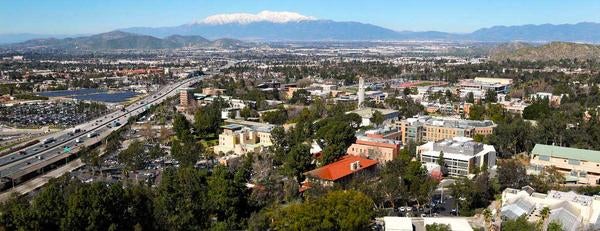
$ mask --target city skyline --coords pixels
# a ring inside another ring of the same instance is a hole
[[[360,1],[305,1],[301,3],[290,1],[220,1],[216,2],[206,1],[147,1],[143,3],[136,1],[105,1],[99,2],[91,1],[79,2],[67,0],[59,1],[38,1],[33,2],[3,1],[0,5],[0,34],[32,33],[41,34],[90,34],[104,32],[122,28],[143,26],[150,27],[172,26],[201,21],[210,16],[221,14],[232,14],[236,13],[257,14],[263,11],[284,12],[291,12],[311,18],[341,21],[353,21],[372,24],[398,31],[440,31],[458,33],[467,33],[482,28],[500,25],[508,26],[530,24],[569,24],[583,22],[600,22],[600,15],[595,14],[600,8],[600,2],[590,1],[580,1],[576,3],[557,1],[505,1],[499,2],[466,0],[449,2],[415,1],[390,2],[384,1],[371,1],[367,4]]]

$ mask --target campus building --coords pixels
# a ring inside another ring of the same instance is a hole
[[[336,183],[350,181],[355,174],[361,173],[365,173],[365,174],[374,170],[378,162],[374,160],[352,155],[347,155],[337,161],[313,170],[303,173],[307,178],[303,185],[310,185],[314,183],[323,185],[324,186],[332,186]]]
[[[376,111],[378,111],[383,115],[384,119],[383,124],[392,124],[397,121],[399,116],[399,112],[396,110],[389,109],[371,108],[360,108],[362,109],[357,109],[352,111],[346,112],[346,114],[355,113],[359,115],[362,119],[361,122],[361,126],[369,126],[374,125],[371,123],[371,119],[373,115]]]
[[[367,158],[376,160],[381,163],[393,160],[398,154],[401,147],[401,142],[397,140],[390,139],[378,138],[366,136],[358,136],[355,143],[353,144],[346,150],[349,155],[359,156]]]
[[[423,145],[417,147],[417,155],[422,163],[438,163],[438,159],[443,156],[446,172],[451,176],[467,176],[473,172],[476,168],[492,168],[496,163],[496,149],[491,145],[486,145],[481,143],[475,142],[470,138],[462,137],[454,137],[456,138],[435,142],[431,141]]]
[[[477,98],[484,98],[486,91],[493,91],[499,94],[505,94],[509,92],[510,85],[512,84],[512,79],[498,78],[477,77],[473,79],[466,79],[460,80],[459,84],[459,88],[460,96],[464,97],[470,92]]]
[[[214,147],[214,153],[219,154],[225,154],[232,153],[237,155],[241,155],[250,152],[259,152],[264,148],[272,145],[271,138],[271,131],[276,126],[259,123],[252,123],[248,122],[245,124],[238,124],[234,123],[222,126],[223,131],[219,136],[219,144]]]
[[[480,121],[476,120],[467,120],[445,117],[419,116],[421,117],[410,118],[400,121],[399,124],[400,130],[402,134],[402,142],[406,143],[410,140],[417,142],[439,141],[445,139],[450,139],[454,137],[468,137],[472,138],[476,135],[481,135],[486,136],[492,134],[497,125],[489,120]]]
[[[543,225],[546,226],[551,222],[555,222],[561,224],[563,230],[567,231],[588,230],[600,230],[600,196],[587,196],[578,194],[572,191],[564,192],[551,190],[547,194],[537,193],[530,187],[527,186],[520,190],[509,188],[505,189],[502,194],[502,206],[500,214],[503,220],[511,220],[519,218],[521,216],[525,216],[528,222],[535,223],[539,222],[542,217],[541,212],[544,208],[548,208],[550,212],[548,217]]]
[[[565,175],[566,182],[569,183],[595,185],[600,184],[600,151],[554,146],[550,145],[536,144],[534,148],[531,152],[530,167],[530,173],[534,174],[546,167],[554,166],[557,170]]]

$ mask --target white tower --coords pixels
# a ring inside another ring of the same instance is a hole
[[[365,93],[364,81],[363,77],[359,77],[358,95],[358,108],[362,108],[364,103]]]

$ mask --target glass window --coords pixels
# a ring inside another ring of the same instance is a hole
[[[550,159],[550,157],[549,156],[541,155],[539,156],[539,160],[545,161],[549,161]]]

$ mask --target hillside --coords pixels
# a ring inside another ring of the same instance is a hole
[[[499,48],[493,49],[490,53],[490,58],[497,61],[509,59],[514,60],[537,60],[539,61],[565,59],[596,59],[600,58],[600,46],[588,44],[584,44],[561,42],[553,42],[548,44],[536,47],[532,46],[523,46],[515,49],[510,47]]]
[[[238,40],[228,39],[224,39],[212,41],[200,36],[192,36],[172,35],[163,39],[147,35],[142,35],[119,31],[113,31],[89,36],[72,38],[58,39],[53,38],[47,39],[36,39],[14,44],[7,45],[3,47],[18,49],[48,49],[71,50],[102,50],[125,49],[170,49],[188,47],[215,47],[232,48],[246,45],[246,43]]]

